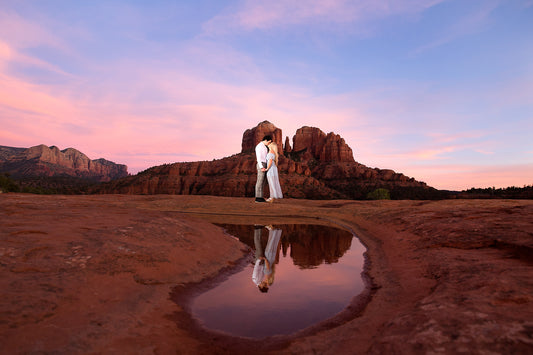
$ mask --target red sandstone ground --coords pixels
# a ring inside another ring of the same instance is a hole
[[[150,354],[244,353],[261,352],[296,354],[390,354],[445,354],[456,353],[479,354],[533,354],[533,201],[519,200],[388,201],[370,202],[341,200],[335,201],[283,200],[276,204],[253,204],[252,199],[203,196],[135,196],[113,195],[89,196],[45,196],[3,193],[0,197],[0,288],[0,348],[2,353],[109,354],[135,353]],[[368,273],[372,286],[370,301],[362,309],[328,327],[256,343],[198,331],[187,320],[179,295],[194,288],[194,283],[213,278],[222,271],[229,272],[248,254],[246,247],[209,222],[248,223],[268,213],[271,223],[306,222],[336,224],[355,231],[368,250]]]

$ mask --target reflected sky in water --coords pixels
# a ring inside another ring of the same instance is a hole
[[[206,328],[221,331],[232,335],[253,338],[262,338],[274,335],[289,334],[329,318],[342,311],[365,287],[361,275],[363,269],[365,248],[352,234],[340,229],[315,225],[277,225],[271,226],[221,225],[231,234],[235,236],[254,250],[254,260],[241,271],[230,276],[227,280],[197,297],[192,304],[192,313]],[[257,285],[261,280],[268,288],[268,292],[262,292]]]

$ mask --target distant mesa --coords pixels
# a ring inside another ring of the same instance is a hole
[[[305,126],[298,129],[292,140],[292,147],[287,136],[283,142],[282,130],[266,120],[253,127],[244,131],[241,152],[232,156],[212,161],[186,162],[155,166],[138,174],[109,182],[99,186],[96,192],[102,193],[149,194],[184,194],[253,197],[256,179],[256,165],[254,149],[257,144],[268,133],[278,145],[282,154],[279,161],[280,181],[286,197],[293,198],[322,199],[365,199],[369,193],[381,188],[389,190],[392,198],[434,198],[439,191],[419,181],[388,169],[369,168],[355,161],[352,150],[340,136],[332,132],[327,134],[318,128]]]
[[[62,150],[55,146],[47,146],[42,144],[28,148],[20,148],[0,146],[0,173],[7,173],[13,177],[18,179],[22,179],[32,177],[71,177],[88,180],[95,182],[105,182],[128,176],[127,166],[109,161],[102,158],[94,160],[89,159],[86,155],[73,148],[69,148]]]

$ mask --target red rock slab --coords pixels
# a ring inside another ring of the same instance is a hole
[[[0,303],[0,342],[7,353],[174,353],[212,353],[361,354],[496,353],[530,354],[533,349],[533,218],[533,201],[518,200],[377,201],[329,201],[285,199],[272,204],[255,204],[252,199],[205,196],[132,196],[112,195],[90,196],[49,196],[5,194],[0,197],[0,257],[2,297]],[[372,286],[370,301],[354,316],[341,319],[335,324],[304,331],[281,339],[266,339],[258,349],[258,343],[191,330],[190,323],[177,321],[185,306],[170,300],[175,289],[195,287],[199,281],[212,279],[247,255],[242,245],[209,222],[249,223],[257,218],[268,223],[317,223],[332,224],[354,231],[367,248],[367,274]]]
[[[222,269],[243,257],[247,250],[239,242],[225,234],[214,225],[179,214],[137,208],[130,198],[119,196],[44,196],[17,194],[3,194],[0,199],[0,263],[2,276],[0,280],[0,341],[3,353],[132,353],[173,352],[182,346],[193,351],[199,342],[192,339],[181,339],[174,322],[164,317],[177,310],[177,305],[169,300],[169,292],[178,284],[198,281],[216,274]]]

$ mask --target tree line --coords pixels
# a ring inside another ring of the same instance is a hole
[[[458,195],[459,198],[481,198],[488,199],[492,198],[515,199],[533,199],[533,185],[525,185],[522,187],[518,187],[514,186],[503,188],[497,188],[493,187],[487,188],[471,188],[460,193]]]

